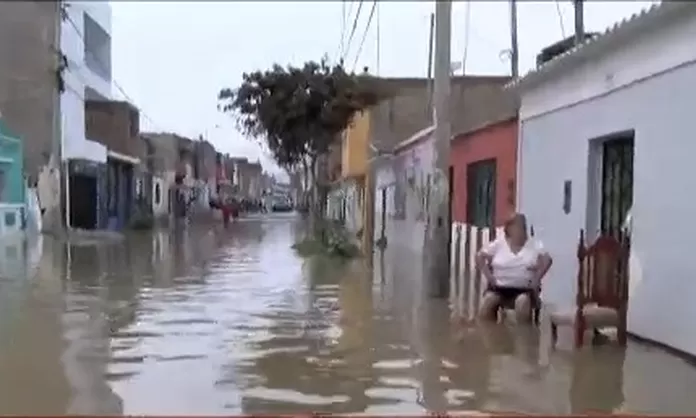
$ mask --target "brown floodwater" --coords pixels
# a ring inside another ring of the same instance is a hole
[[[341,264],[323,259],[301,260],[290,247],[303,229],[292,215],[271,215],[239,222],[230,229],[191,226],[179,231],[134,234],[121,243],[106,245],[64,245],[45,239],[23,245],[11,242],[0,243],[0,414],[246,414],[312,412],[387,414],[416,414],[428,411],[477,412],[512,412],[560,414],[594,411],[635,413],[696,414],[696,368],[658,349],[632,343],[625,351],[610,345],[587,348],[575,353],[566,346],[550,352],[545,331],[509,324],[484,327],[453,325],[447,303],[421,298],[413,255],[392,253],[376,257],[373,275],[359,262]]]

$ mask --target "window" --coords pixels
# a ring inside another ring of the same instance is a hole
[[[478,227],[488,227],[494,225],[495,217],[496,173],[496,159],[491,159],[472,163],[467,166],[467,222]]]
[[[155,184],[154,197],[154,201],[155,205],[160,205],[161,203],[161,187],[159,183],[159,182]]]
[[[5,193],[6,187],[6,183],[5,185],[6,179],[5,170],[0,165],[0,202],[4,202],[6,198]]]
[[[401,175],[396,181],[394,186],[393,199],[393,206],[394,210],[393,215],[394,219],[399,220],[406,220],[406,198],[407,194],[406,189],[406,184],[407,180],[405,175]]]

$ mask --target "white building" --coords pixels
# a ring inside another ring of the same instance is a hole
[[[518,173],[518,208],[528,216],[556,260],[544,287],[544,300],[568,305],[573,303],[577,265],[575,253],[580,229],[585,229],[592,239],[598,230],[619,227],[632,205],[632,256],[628,327],[630,332],[696,355],[696,335],[693,323],[696,312],[693,296],[696,292],[696,268],[688,254],[696,228],[691,219],[696,212],[696,199],[692,194],[696,181],[694,126],[696,101],[696,2],[664,2],[615,26],[602,35],[554,59],[513,83],[521,98]]]
[[[108,100],[112,98],[112,76],[111,39],[112,13],[110,4],[105,1],[84,2],[80,1],[66,1],[66,15],[61,24],[61,49],[67,58],[68,67],[64,77],[66,90],[61,97],[63,160],[77,158],[106,163],[107,151],[105,146],[85,138],[85,100]]]

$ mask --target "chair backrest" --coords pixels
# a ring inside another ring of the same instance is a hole
[[[584,232],[581,231],[577,255],[579,267],[577,281],[578,288],[577,292],[577,305],[581,306],[590,303],[595,303],[600,306],[619,308],[627,304],[628,294],[628,248],[623,237],[616,238],[609,235],[600,235],[593,244],[588,247],[585,245]]]

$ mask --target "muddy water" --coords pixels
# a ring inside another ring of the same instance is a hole
[[[517,412],[558,414],[589,411],[678,414],[696,412],[696,402],[688,388],[696,387],[696,369],[659,350],[633,344],[625,352],[608,345],[573,354],[565,348],[549,353],[543,332],[514,326],[468,327],[450,325],[448,308],[442,303],[417,299],[408,259],[394,256],[378,259],[374,280],[359,263],[340,265],[321,259],[303,263],[289,248],[301,227],[289,216],[271,216],[238,223],[229,231],[192,228],[176,233],[140,234],[113,246],[67,246],[44,240],[26,246],[0,246],[0,270],[5,277],[0,280],[0,414],[102,413],[107,414],[203,414],[323,412],[418,413],[426,411]]]

